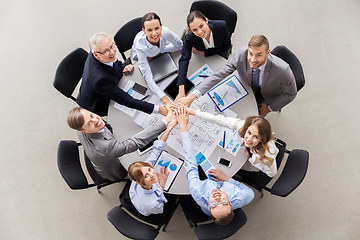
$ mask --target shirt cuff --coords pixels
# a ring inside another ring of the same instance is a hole
[[[268,109],[272,112],[273,111],[270,106],[271,105],[268,105]]]
[[[154,108],[152,112],[153,114],[157,114],[159,110],[159,106],[158,105],[154,105]]]
[[[168,123],[166,122],[164,118],[162,120],[166,126],[167,127],[168,127]]]
[[[198,98],[200,98],[202,95],[202,93],[197,89],[195,89],[192,93]]]

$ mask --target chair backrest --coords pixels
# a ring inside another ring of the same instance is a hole
[[[291,52],[288,48],[282,45],[280,45],[276,47],[270,52],[274,55],[280,58],[286,62],[287,63],[288,63],[294,75],[297,87],[297,91],[299,91],[305,84],[305,79],[303,69],[301,64],[299,60],[295,55],[295,54]]]
[[[56,70],[55,77],[53,82],[53,86],[61,93],[68,98],[70,98],[76,102],[76,98],[72,96],[74,90],[82,77],[84,67],[86,59],[88,55],[87,51],[81,48],[77,48],[71,52],[61,61]]]
[[[107,214],[107,218],[113,225],[117,230],[125,236],[132,239],[147,240],[152,240],[156,238],[159,232],[158,230],[151,226],[141,222],[135,219],[118,206],[117,206],[110,210]]]
[[[282,197],[286,197],[298,187],[305,177],[307,171],[309,159],[309,153],[305,150],[295,149],[290,152],[287,161],[280,176],[277,180],[272,187],[270,193]]]
[[[150,214],[149,216],[145,216],[138,212],[136,208],[134,207],[132,203],[129,195],[129,191],[131,183],[131,181],[128,181],[125,185],[120,195],[120,200],[122,208],[123,207],[133,215],[138,218],[150,224],[157,225],[159,230],[165,223],[166,225],[168,221],[169,221],[173,214],[177,205],[176,206],[177,196],[175,195],[169,195],[171,194],[164,196],[167,198],[168,202],[164,205],[163,212],[162,214]]]
[[[114,40],[120,53],[125,61],[126,61],[126,57],[124,53],[126,51],[130,50],[133,44],[133,41],[137,33],[142,30],[142,25],[141,23],[142,17],[140,17],[132,20],[128,22],[120,28],[114,37]]]
[[[199,0],[193,2],[190,9],[190,12],[197,10],[203,13],[208,19],[213,20],[222,20],[226,21],[230,35],[230,38],[235,29],[237,21],[237,13],[232,9],[223,3],[219,1],[215,0]]]
[[[241,208],[234,210],[234,217],[230,223],[226,225],[221,226],[214,223],[204,224],[197,226],[194,230],[199,240],[211,240],[224,239],[229,237],[236,233],[247,221],[247,218],[245,214]]]
[[[89,187],[96,186],[93,184],[89,184],[83,171],[80,162],[79,154],[78,145],[75,141],[69,140],[61,140],[58,146],[57,154],[57,158],[58,168],[62,176],[70,188],[74,190],[80,189],[84,189]]]
[[[211,217],[205,214],[200,207],[195,201],[192,197],[191,195],[184,195],[180,197],[180,205],[186,218],[188,221],[191,227],[195,226],[199,223],[205,222],[211,220]]]

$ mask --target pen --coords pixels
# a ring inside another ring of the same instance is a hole
[[[146,99],[146,98],[150,96],[151,95],[147,95],[145,96],[140,100],[142,101]]]
[[[227,94],[228,92],[227,90],[225,93],[219,101],[217,102],[219,102],[218,106],[220,103],[221,101],[222,103],[222,101]]]
[[[224,131],[223,144],[223,148],[225,148],[225,141],[226,131]]]
[[[210,77],[207,75],[199,75],[199,77]]]

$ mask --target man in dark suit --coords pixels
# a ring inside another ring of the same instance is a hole
[[[160,133],[166,129],[167,125],[173,118],[173,113],[169,113],[164,119],[138,133],[122,142],[116,140],[113,135],[111,126],[103,121],[98,115],[83,108],[76,107],[70,111],[67,118],[67,122],[70,127],[77,130],[77,134],[86,154],[93,165],[96,171],[102,178],[114,181],[121,180],[127,176],[127,172],[121,164],[118,158],[124,155],[135,151],[139,148],[146,146],[149,142],[156,138]]]
[[[165,107],[160,107],[150,103],[136,99],[135,99],[118,87],[118,84],[123,74],[131,74],[134,68],[131,64],[127,65],[117,60],[116,55],[116,47],[109,37],[109,36],[103,33],[98,33],[90,38],[89,45],[91,50],[85,63],[82,79],[82,84],[80,88],[80,100],[83,107],[101,116],[106,116],[108,112],[108,107],[111,99],[118,103],[130,108],[133,108],[149,114],[154,113],[159,113],[166,116],[167,111]]]
[[[226,62],[225,66],[218,69],[205,80],[190,94],[179,101],[189,106],[193,100],[205,93],[214,86],[236,70],[242,79],[243,80],[252,87],[258,106],[259,115],[265,115],[270,112],[279,110],[289,103],[296,97],[297,91],[295,79],[292,71],[287,63],[281,59],[270,53],[269,43],[266,37],[262,35],[255,35],[250,40],[247,48],[241,48],[231,59]]]

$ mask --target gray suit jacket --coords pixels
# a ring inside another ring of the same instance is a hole
[[[261,88],[261,94],[267,103],[273,111],[277,111],[292,101],[296,97],[297,91],[295,79],[289,65],[285,61],[270,53],[268,57],[264,72]],[[214,86],[236,70],[243,81],[250,85],[252,78],[252,70],[247,59],[248,48],[242,48],[237,52],[236,52],[232,58],[226,62],[225,66],[218,69],[207,79],[200,84],[197,88],[203,95]]]
[[[133,152],[139,148],[143,147],[165,130],[166,126],[163,121],[158,121],[155,125],[147,128],[130,138],[122,142],[118,142],[111,133],[107,132],[91,133],[82,133],[78,130],[77,134],[86,154],[92,163],[95,169],[100,176],[111,181],[117,181],[126,177],[127,173],[123,171],[120,171],[121,165],[120,161],[117,158],[125,154]]]

